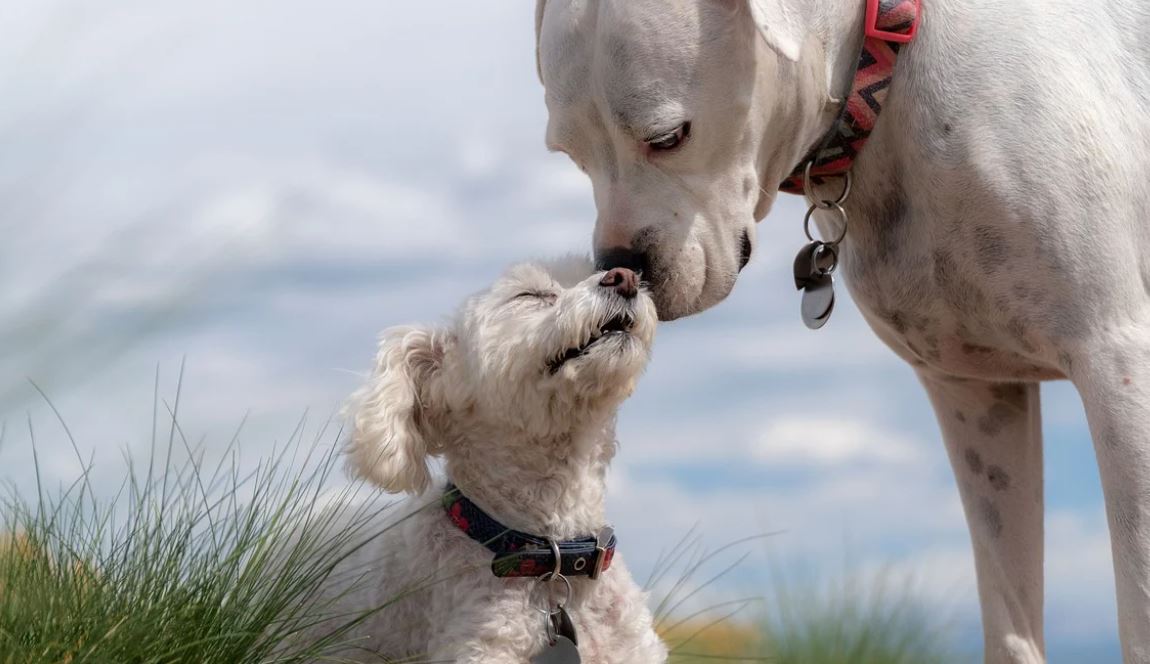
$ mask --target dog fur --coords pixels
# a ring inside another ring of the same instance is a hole
[[[439,506],[444,485],[432,481],[429,460],[441,457],[448,477],[468,497],[508,527],[559,541],[597,533],[606,523],[604,504],[606,472],[616,449],[614,422],[617,408],[631,392],[647,362],[657,320],[653,303],[643,291],[628,298],[603,285],[586,257],[515,265],[489,289],[469,299],[452,322],[444,327],[399,327],[384,332],[373,376],[353,400],[354,429],[348,451],[352,471],[388,490],[417,494],[385,534],[351,556],[334,576],[352,585],[329,590],[349,612],[377,606],[401,595],[402,599],[373,616],[351,635],[358,649],[390,657],[427,656],[430,660],[474,664],[522,664],[545,646],[541,590],[531,578],[496,578],[490,568],[493,553],[458,529]],[[576,627],[582,661],[594,664],[646,664],[666,661],[666,649],[655,632],[645,595],[629,575],[620,552],[599,579],[572,577],[573,595],[568,609]],[[621,315],[632,323],[628,331],[599,335],[604,323]],[[567,350],[583,347],[587,350],[557,366]]]
[[[1117,583],[1120,636],[1126,663],[1150,663],[1150,221],[1150,6],[1139,0],[1117,0],[1089,5],[1065,0],[925,0],[919,37],[902,51],[882,117],[853,171],[855,189],[846,206],[850,221],[840,263],[853,297],[876,335],[916,369],[935,409],[962,497],[974,549],[988,662],[1043,662],[1043,479],[1038,382],[1071,379],[1085,403],[1104,488]],[[702,311],[726,297],[737,276],[742,235],[753,245],[755,223],[769,212],[780,182],[831,126],[855,63],[863,31],[862,0],[539,0],[537,17],[539,67],[549,111],[548,143],[570,155],[591,178],[598,210],[593,243],[608,264],[622,252],[641,255],[661,317],[672,318]],[[689,120],[692,133],[675,151],[655,151],[649,142]],[[825,238],[837,230],[818,220]],[[839,185],[831,182],[824,193],[833,199]]]

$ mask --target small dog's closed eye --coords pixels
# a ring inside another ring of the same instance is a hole
[[[372,652],[387,657],[425,656],[436,662],[523,662],[556,654],[558,646],[577,647],[584,663],[642,664],[666,661],[666,649],[655,632],[644,595],[625,569],[604,514],[605,475],[615,450],[614,423],[617,407],[629,395],[647,362],[657,320],[654,306],[629,269],[595,272],[585,257],[515,265],[487,290],[470,298],[448,326],[395,328],[384,332],[373,377],[353,400],[354,427],[348,451],[352,471],[389,491],[419,494],[409,513],[399,526],[352,556],[344,566],[369,570],[341,600],[362,602],[404,594],[402,598],[360,626]],[[433,484],[429,458],[443,458],[448,482]],[[448,580],[426,585],[429,573]],[[551,609],[550,627],[540,611]],[[551,605],[540,585],[552,590]]]

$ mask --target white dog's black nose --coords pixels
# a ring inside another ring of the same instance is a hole
[[[606,272],[600,281],[600,286],[614,290],[618,294],[625,298],[630,299],[634,298],[638,293],[638,278],[634,271],[627,268],[617,267]]]
[[[645,252],[636,250],[629,247],[596,248],[596,269],[601,270],[609,270],[615,268],[625,268],[643,275],[650,282],[650,270],[649,259]]]

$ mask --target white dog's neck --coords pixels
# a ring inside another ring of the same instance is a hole
[[[851,80],[858,61],[863,40],[865,3],[860,0],[844,2],[840,0],[788,0],[794,5],[802,8],[795,11],[806,12],[808,23],[807,34],[816,36],[817,41],[804,49],[803,57],[815,57],[825,65],[828,100],[840,100],[851,85]]]
[[[761,99],[771,110],[767,115],[771,123],[761,129],[773,138],[766,141],[760,154],[760,185],[764,192],[771,192],[830,130],[841,111],[845,95],[850,89],[864,38],[864,1],[858,0],[761,0],[778,5],[775,10],[787,16],[804,38],[798,62],[786,62],[780,53],[772,52],[764,42],[760,57],[783,62],[782,68],[764,67],[760,90]],[[768,208],[759,206],[755,218],[764,217]],[[792,90],[794,94],[778,95],[780,87]],[[790,127],[789,131],[779,131],[778,127]]]
[[[565,539],[594,534],[605,525],[604,504],[607,468],[615,452],[614,410],[607,413],[588,416],[579,429],[544,439],[512,434],[501,427],[470,427],[465,440],[455,441],[445,453],[447,475],[462,493],[507,527],[545,537]]]

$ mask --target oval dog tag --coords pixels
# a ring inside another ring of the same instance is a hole
[[[833,284],[833,279],[829,274],[818,278],[810,280],[803,290],[801,310],[803,322],[809,329],[816,330],[821,328],[829,319],[834,307],[835,299]]]
[[[558,613],[551,617],[556,634],[569,640],[577,646],[578,640],[574,625],[567,611],[562,607],[560,607]]]
[[[545,645],[542,651],[531,659],[531,664],[580,664],[581,660],[577,646],[569,639],[562,635],[557,635],[552,645]]]
[[[811,242],[800,249],[793,264],[793,272],[796,289],[801,290],[809,283],[813,275],[817,273],[815,265],[815,257],[819,249],[821,243],[817,242]]]

